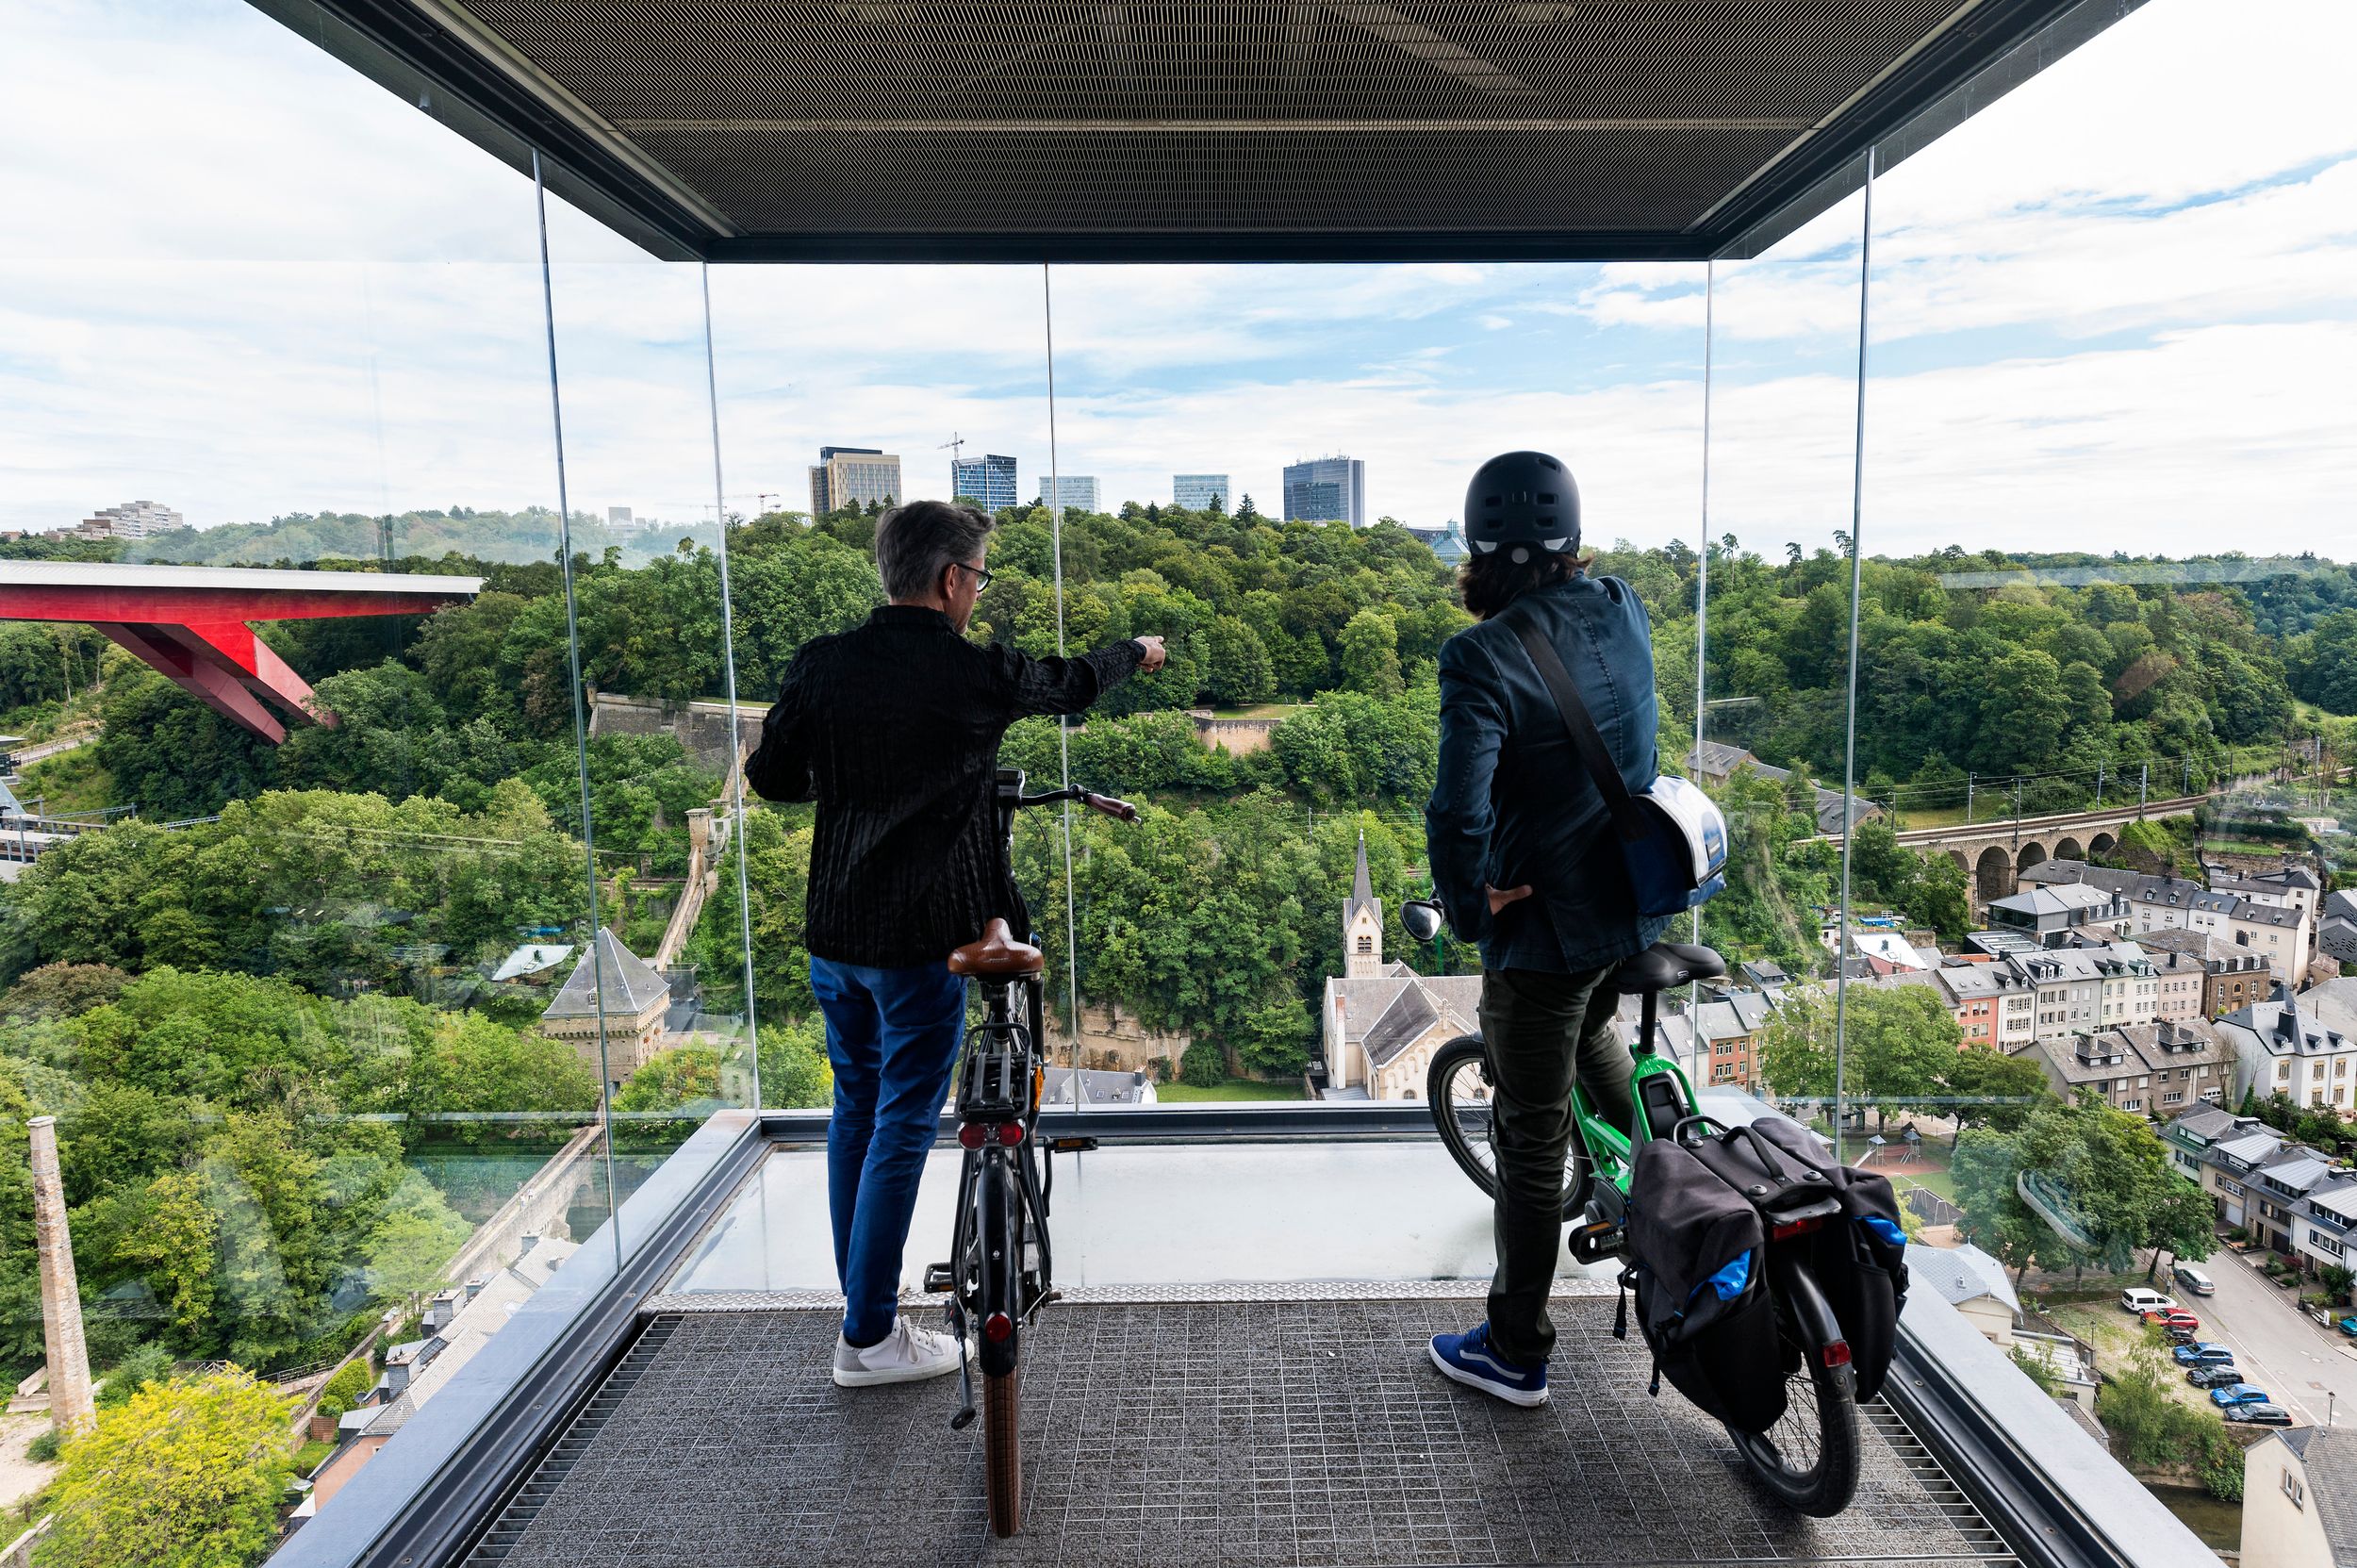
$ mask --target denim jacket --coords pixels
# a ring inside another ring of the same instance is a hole
[[[1657,941],[1668,920],[1640,919],[1602,797],[1574,751],[1557,709],[1508,617],[1481,622],[1448,638],[1438,658],[1442,701],[1438,781],[1426,811],[1427,850],[1439,898],[1456,933],[1480,945],[1485,967],[1576,973],[1616,963]],[[1572,674],[1632,794],[1649,789],[1656,778],[1656,712],[1649,620],[1636,590],[1618,578],[1577,576],[1518,600],[1513,616],[1531,616],[1546,633]],[[1534,894],[1491,916],[1484,889],[1525,884]]]

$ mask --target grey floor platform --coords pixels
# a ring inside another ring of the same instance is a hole
[[[955,1382],[838,1392],[826,1375],[837,1318],[827,1311],[763,1310],[659,1314],[592,1408],[479,1545],[473,1560],[533,1568],[990,1564],[1115,1568],[1311,1565],[1783,1562],[2012,1562],[2008,1550],[1887,1410],[1870,1410],[1861,1494],[1843,1517],[1816,1522],[1783,1511],[1747,1480],[1723,1432],[1673,1395],[1647,1397],[1642,1354],[1610,1337],[1611,1297],[1558,1298],[1554,1402],[1535,1411],[1515,1411],[1442,1379],[1425,1361],[1423,1339],[1478,1315],[1473,1301],[1430,1299],[1058,1304],[1027,1340],[1024,1382],[1027,1516],[1021,1536],[996,1542],[984,1525],[980,1427],[951,1433]]]

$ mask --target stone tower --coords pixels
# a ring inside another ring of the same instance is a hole
[[[53,1425],[62,1431],[86,1430],[94,1424],[93,1396],[58,1154],[55,1116],[41,1115],[27,1121],[36,1215],[36,1241],[42,1303],[45,1349]]]
[[[1383,969],[1383,933],[1381,902],[1373,896],[1363,833],[1358,842],[1352,891],[1343,911],[1343,979],[1379,976]]]

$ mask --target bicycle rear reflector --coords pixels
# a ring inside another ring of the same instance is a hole
[[[1852,1361],[1851,1350],[1846,1340],[1835,1340],[1823,1345],[1821,1351],[1822,1364],[1829,1368],[1849,1364]]]
[[[994,1343],[1004,1342],[1013,1334],[1014,1323],[1012,1317],[1004,1312],[995,1312],[986,1317],[982,1326],[985,1336]],[[1845,1345],[1843,1349],[1844,1360],[1848,1359]]]

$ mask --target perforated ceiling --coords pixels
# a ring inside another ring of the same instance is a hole
[[[2041,54],[2068,46],[2136,0],[1001,0],[997,3],[783,0],[254,0],[509,158],[538,146],[557,186],[664,253],[720,257],[1023,258],[1375,256],[1698,256],[1739,250],[1821,203],[1868,145],[1905,126],[2044,27]]]

